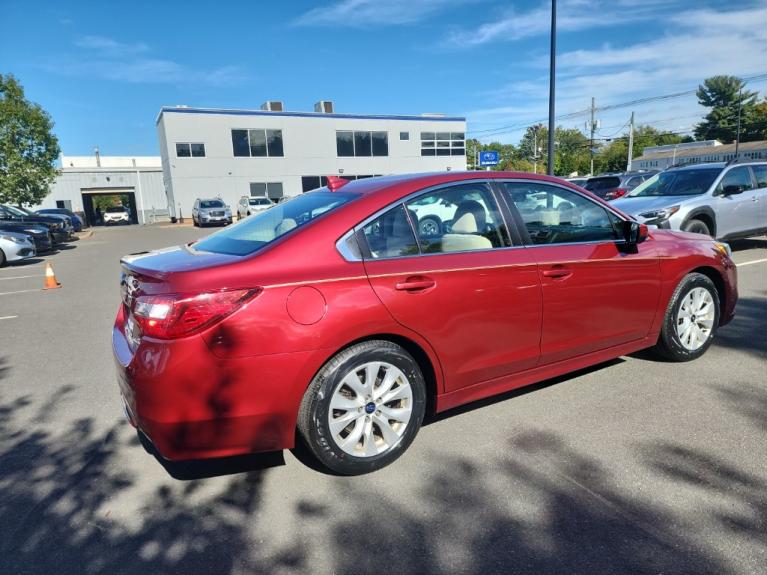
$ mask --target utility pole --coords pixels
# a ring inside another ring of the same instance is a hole
[[[593,175],[594,173],[594,137],[596,125],[595,116],[595,98],[592,96],[591,103],[590,126],[590,174]]]
[[[631,115],[630,124],[630,128],[628,146],[627,171],[631,171],[632,169],[633,148],[634,126],[635,113],[632,111]]]
[[[741,81],[741,86],[739,90],[738,112],[737,121],[736,143],[735,152],[735,160],[737,163],[738,159],[739,147],[741,124],[742,96],[742,89],[743,85]]]
[[[534,173],[538,174],[537,173],[538,146],[537,145],[537,135],[539,126],[535,125],[533,128],[534,140],[533,154],[534,166]]]
[[[556,0],[552,0],[551,13],[550,54],[550,79],[549,102],[548,135],[548,147],[547,174],[551,176],[554,175],[554,166],[555,152],[554,148],[555,126],[555,89],[556,55]]]

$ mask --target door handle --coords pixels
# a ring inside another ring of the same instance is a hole
[[[572,271],[566,268],[555,268],[551,269],[545,270],[541,273],[545,277],[556,279],[563,279],[568,277],[572,275]]]
[[[430,288],[435,286],[436,282],[429,278],[408,278],[406,281],[396,283],[395,289],[401,291],[418,291]]]

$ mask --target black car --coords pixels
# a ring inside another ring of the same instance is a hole
[[[37,214],[46,215],[56,215],[56,214],[68,216],[70,219],[75,232],[79,232],[83,230],[84,224],[82,218],[70,210],[65,208],[44,208],[36,211]]]
[[[40,224],[48,228],[50,234],[54,244],[66,242],[71,239],[71,234],[65,227],[64,222],[59,218],[37,214],[31,215],[19,209],[4,204],[0,204],[0,222],[15,222],[29,224]]]
[[[22,223],[24,222],[13,222],[0,220],[0,231],[7,231],[26,234],[32,238],[34,242],[37,254],[49,251],[53,249],[53,245],[49,229],[45,225]]]
[[[643,171],[639,172],[630,172],[605,174],[589,178],[583,187],[587,190],[603,199],[610,201],[623,196],[643,182],[657,173],[657,171]]]

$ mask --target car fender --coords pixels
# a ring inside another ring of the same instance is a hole
[[[704,205],[693,208],[687,213],[685,215],[680,226],[680,230],[687,223],[698,216],[703,215],[707,216],[713,224],[713,229],[711,231],[713,237],[716,237],[716,231],[717,223],[715,211],[709,205]]]

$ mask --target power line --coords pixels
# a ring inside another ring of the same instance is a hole
[[[698,88],[674,93],[648,97],[620,103],[595,108],[595,112],[608,111],[659,101],[673,99],[694,94],[697,92]],[[466,134],[484,134],[479,137],[485,137],[501,135],[523,129],[531,125],[542,123],[548,120],[546,118],[532,122],[522,122],[505,126],[499,126],[495,128],[489,128],[481,130],[469,130]],[[558,116],[554,119],[558,121],[577,118],[591,113],[591,108],[590,108]],[[757,75],[739,78],[745,83],[767,80],[767,73]]]

